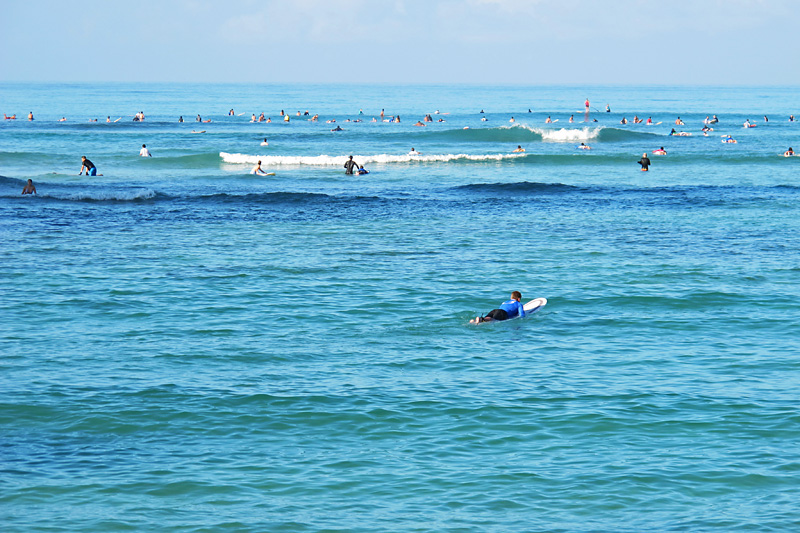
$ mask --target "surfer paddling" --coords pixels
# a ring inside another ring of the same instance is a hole
[[[511,293],[511,299],[501,304],[500,307],[491,311],[484,316],[479,316],[469,322],[471,324],[478,324],[483,322],[500,321],[518,317],[525,317],[525,311],[521,302],[521,294],[518,290]]]

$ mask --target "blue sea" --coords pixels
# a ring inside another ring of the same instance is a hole
[[[18,118],[0,121],[0,529],[5,532],[143,531],[226,532],[798,531],[800,519],[800,157],[782,157],[788,146],[800,150],[798,87],[695,87],[366,85],[60,84],[1,83],[0,112]],[[474,326],[468,320],[499,306],[514,290],[549,303],[532,317]],[[351,154],[370,174],[345,175],[343,164]],[[103,176],[78,175],[83,154]],[[639,171],[642,153],[650,153],[650,172]],[[19,194],[30,178],[38,194]],[[703,136],[704,118],[720,118]],[[250,174],[257,161],[270,176]],[[263,112],[272,122],[250,122]],[[138,156],[144,143],[153,157]]]

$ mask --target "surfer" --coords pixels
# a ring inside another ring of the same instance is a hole
[[[139,155],[142,157],[152,157],[152,155],[146,147],[146,146],[147,145],[143,144]]]
[[[650,166],[651,162],[646,153],[644,153],[641,159],[637,162],[642,166],[641,171],[648,171]]]
[[[611,113],[611,109],[609,105],[610,104],[607,104],[605,110],[607,113]]]
[[[550,116],[548,116],[545,121],[545,123],[550,124],[548,123],[552,123],[552,120]]]
[[[681,119],[679,116],[675,121],[675,125],[685,125],[685,124]]]
[[[268,146],[269,142],[268,144],[267,138],[264,138],[263,142],[260,143],[261,146]]]
[[[82,175],[83,172],[86,171],[86,175],[98,176],[96,167],[91,161],[86,158],[86,156],[81,157],[82,162],[82,166],[78,175]],[[99,176],[103,176],[100,173]]]
[[[663,146],[658,149],[654,150],[652,153],[655,155],[667,155],[667,153]]]
[[[729,143],[733,144],[738,142],[737,141],[729,135],[725,135],[723,136],[722,137],[722,142],[725,143]]]
[[[333,132],[345,131],[341,128],[341,127],[337,125],[337,127],[333,129],[330,130]]]
[[[412,147],[410,152],[407,154],[410,156],[419,156],[423,153],[416,151],[414,147]]]
[[[794,156],[795,154],[792,148],[790,146],[788,149],[783,155],[786,157]],[[30,183],[30,180],[29,181]],[[24,192],[23,193],[24,195]]]
[[[259,160],[256,166],[251,170],[251,174],[256,174],[256,175],[260,174],[264,175],[268,174],[261,168],[261,160]]]
[[[568,122],[571,123],[575,122],[574,121],[574,115],[570,115]]]
[[[358,170],[356,172],[357,175],[364,175],[369,174],[369,171],[367,170],[362,166],[360,166]]]
[[[31,179],[28,179],[26,185],[25,185],[21,194],[23,195],[30,194],[37,194],[36,189]]]
[[[28,120],[31,121],[35,120],[34,119],[33,114],[32,112],[29,112],[28,116]]]
[[[582,142],[577,148],[585,150],[589,150],[592,148],[589,146]]]
[[[469,322],[472,324],[478,324],[483,322],[500,321],[518,317],[525,317],[525,312],[521,301],[521,294],[518,290],[511,293],[511,299],[501,304],[500,307],[491,311],[484,316],[479,316]]]
[[[515,153],[525,152],[525,149],[520,146],[522,145],[518,145],[518,147],[512,151]]]
[[[354,174],[354,168],[355,170],[359,169],[359,165],[353,160],[353,156],[351,155],[350,155],[348,160],[345,162],[344,167],[346,170],[346,175],[350,175]]]

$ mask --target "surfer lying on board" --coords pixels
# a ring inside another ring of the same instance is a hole
[[[525,317],[525,312],[520,300],[521,300],[521,294],[518,290],[511,293],[511,299],[501,304],[500,308],[492,310],[484,316],[479,316],[469,322],[472,324],[478,324],[484,322],[509,320],[508,319],[519,317]]]

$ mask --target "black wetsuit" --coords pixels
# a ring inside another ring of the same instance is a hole
[[[350,159],[344,164],[344,168],[346,169],[346,174],[352,174],[354,173],[354,169],[358,170],[358,166],[356,162],[351,159]]]
[[[637,162],[642,166],[642,170],[647,171],[649,166],[650,166],[651,162],[648,157],[644,156]]]

